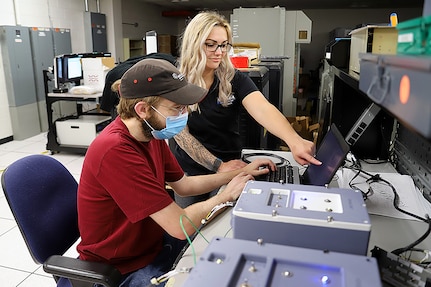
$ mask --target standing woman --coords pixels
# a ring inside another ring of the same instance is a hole
[[[199,13],[190,21],[185,30],[182,37],[179,68],[191,83],[209,90],[207,96],[200,102],[191,107],[187,126],[181,133],[174,137],[175,141],[171,146],[173,152],[184,171],[190,175],[196,175],[227,171],[243,167],[246,163],[240,160],[241,152],[241,143],[239,131],[239,122],[240,109],[242,105],[253,118],[270,132],[285,142],[289,147],[296,161],[301,165],[310,164],[322,164],[313,157],[316,148],[312,142],[304,139],[297,134],[283,114],[267,100],[248,76],[235,69],[230,61],[229,52],[232,47],[232,33],[231,28],[224,16],[212,11],[205,11]],[[197,197],[175,198],[180,206],[187,206],[195,202],[204,200],[212,195],[207,194]]]

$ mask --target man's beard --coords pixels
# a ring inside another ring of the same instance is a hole
[[[154,138],[152,134],[151,135],[152,130],[148,125],[148,124],[152,126],[155,130],[160,130],[164,128],[164,124],[159,122],[157,119],[157,117],[153,114],[150,118],[146,120],[149,123],[147,124],[143,119],[141,123],[142,131],[142,132],[146,138]]]

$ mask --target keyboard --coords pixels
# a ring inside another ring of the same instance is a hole
[[[280,166],[276,166],[276,170],[275,171],[271,171],[267,174],[256,177],[255,176],[255,180],[259,181],[276,182],[294,184],[300,184],[299,168],[295,166],[287,165],[284,165]]]

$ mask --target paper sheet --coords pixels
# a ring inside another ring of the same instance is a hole
[[[362,173],[351,182],[357,188],[365,192],[371,187],[373,193],[365,201],[369,214],[381,215],[401,219],[420,220],[396,210],[393,204],[394,196],[392,188],[384,182],[374,182],[370,184],[366,182],[369,177]],[[431,203],[427,201],[416,187],[411,177],[407,175],[403,175],[395,173],[379,173],[380,177],[389,182],[394,186],[399,197],[399,208],[424,218],[426,214],[431,215]],[[343,168],[337,172],[338,178],[338,183],[341,188],[350,188],[349,183],[356,174],[357,172],[350,169]]]

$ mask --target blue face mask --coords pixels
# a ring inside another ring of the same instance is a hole
[[[156,130],[145,120],[144,120],[148,126],[152,129],[151,133],[155,139],[163,140],[172,138],[174,136],[184,129],[187,123],[188,117],[188,113],[186,112],[183,113],[178,116],[170,116],[166,117],[159,112],[158,110],[153,107],[154,110],[164,117],[165,117],[166,121],[166,126],[164,129],[160,130]]]

